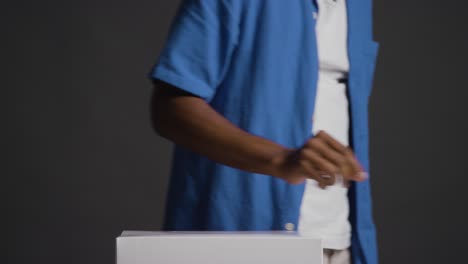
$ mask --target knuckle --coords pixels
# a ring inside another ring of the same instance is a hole
[[[300,160],[300,166],[303,172],[305,172],[307,174],[312,174],[316,173],[315,166],[311,161],[306,160],[302,160],[301,162]]]
[[[311,138],[313,139],[308,140],[306,144],[307,147],[311,148],[315,148],[317,144],[320,139],[315,138]]]
[[[341,155],[337,155],[335,158],[337,164],[341,167],[347,166],[348,162],[346,158],[345,157]]]
[[[320,135],[325,137],[329,135],[325,130],[324,130],[320,130],[320,132],[318,133],[322,134]]]
[[[330,163],[326,163],[324,166],[328,174],[329,173],[335,173],[337,171],[337,167]]]
[[[351,156],[355,154],[354,153],[350,147],[344,147],[343,150],[344,154],[345,152],[346,154]]]
[[[335,175],[340,173],[340,168],[336,166],[332,166],[334,167],[330,169],[332,169],[332,174]]]
[[[308,152],[308,158],[311,160],[317,161],[321,158],[320,157],[315,151],[312,151]]]

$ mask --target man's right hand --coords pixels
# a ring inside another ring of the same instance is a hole
[[[301,148],[295,149],[291,149],[281,154],[274,158],[274,162],[278,169],[279,177],[291,184],[299,184],[308,178],[316,180],[321,188],[335,184],[335,176],[342,175],[346,186],[349,180],[362,181],[367,178],[367,174],[359,163],[352,150],[335,139],[325,131],[320,130],[317,134],[306,141]]]
[[[361,181],[366,177],[358,174],[363,171],[350,148],[343,145],[323,131],[308,139],[300,149],[291,149],[263,137],[252,134],[238,127],[211,107],[205,100],[165,82],[155,80],[155,90],[152,100],[152,117],[155,130],[160,135],[184,147],[207,157],[212,160],[232,167],[251,172],[263,174],[281,178],[292,184],[298,184],[309,178],[317,180],[322,188],[335,182],[334,174],[338,173],[344,176],[344,181],[352,180]],[[329,179],[320,176],[325,174]]]

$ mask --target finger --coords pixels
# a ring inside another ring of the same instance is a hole
[[[324,142],[341,154],[346,157],[346,161],[350,167],[349,171],[343,171],[343,176],[353,180],[361,181],[365,179],[365,175],[362,174],[363,168],[355,156],[351,148],[342,144],[326,132],[322,130],[316,135],[325,141]]]
[[[311,148],[336,166],[339,170],[338,172],[345,175],[353,174],[353,168],[348,159],[348,157],[338,152],[333,148],[330,147],[326,142],[319,138],[309,141],[306,146],[307,148]]]
[[[345,168],[342,171],[344,177],[349,179],[352,180],[361,180],[361,178],[359,174],[361,166],[360,165],[355,157],[354,153],[352,151],[348,146],[345,155],[344,153],[344,158],[346,165],[342,166]]]
[[[348,151],[346,155],[347,156],[347,160],[350,161],[350,164],[352,168],[352,173],[349,178],[353,180],[360,181],[365,180],[367,177],[367,175],[364,170],[362,165],[359,162],[356,156],[350,148],[348,146]]]
[[[321,139],[331,147],[341,154],[344,155],[345,155],[347,151],[346,149],[347,147],[340,142],[338,141],[325,131],[324,130],[320,130],[315,136]]]
[[[312,164],[316,169],[324,172],[324,174],[332,176],[339,173],[339,168],[325,158],[317,152],[314,150],[308,149],[306,148],[302,150],[302,158],[312,163]],[[334,181],[334,176],[333,179]]]
[[[327,181],[327,180],[319,176],[324,173],[322,172],[317,169],[307,160],[300,160],[299,162],[306,173],[307,177],[307,178],[312,179],[317,181],[319,185],[325,186],[330,185]]]
[[[319,172],[319,178],[323,181],[321,182],[325,184],[323,185],[334,185],[336,183],[336,179],[335,175],[329,175],[325,173],[321,172]]]
[[[318,186],[322,189],[326,189],[326,187],[332,185],[327,182],[326,181],[327,178],[329,178],[329,175],[328,175],[322,171],[318,170],[317,169],[318,173],[318,178],[321,180],[318,182]]]

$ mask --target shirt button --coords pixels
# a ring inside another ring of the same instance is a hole
[[[285,229],[289,231],[293,231],[294,229],[294,224],[292,223],[286,223],[285,225]]]

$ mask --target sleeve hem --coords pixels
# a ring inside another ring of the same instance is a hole
[[[211,100],[214,94],[214,90],[210,87],[202,82],[194,79],[189,79],[178,75],[166,69],[158,67],[147,76],[152,79],[159,79],[172,85],[183,90],[196,95],[202,98],[206,101]]]

